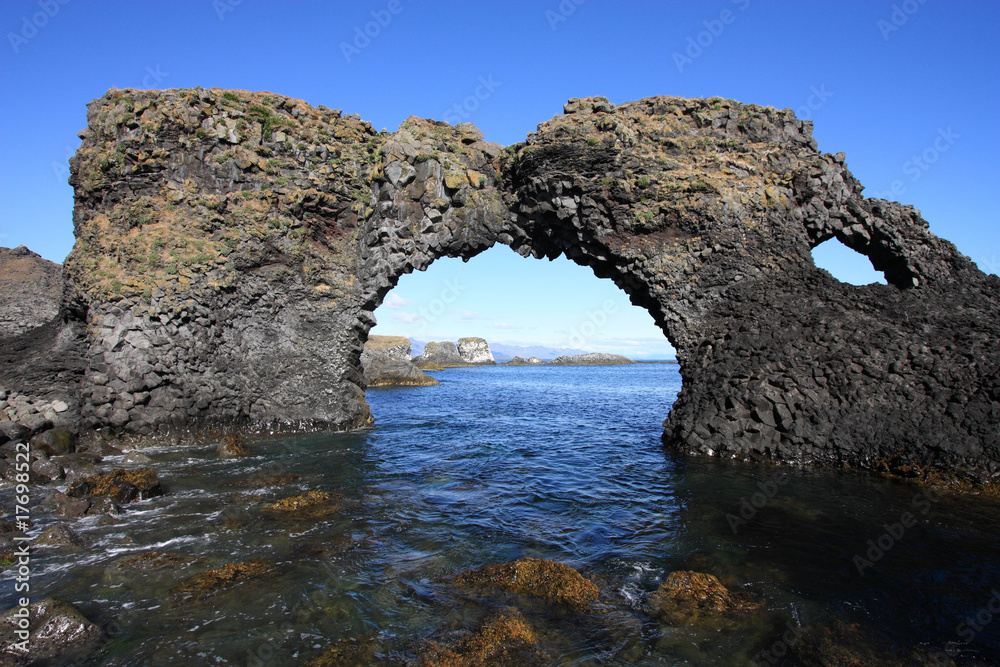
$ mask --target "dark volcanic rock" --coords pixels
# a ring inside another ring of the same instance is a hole
[[[522,143],[503,149],[473,127],[409,118],[393,133],[379,133],[359,118],[276,95],[194,88],[168,91],[113,90],[90,104],[85,138],[71,164],[78,243],[65,264],[64,318],[0,343],[0,383],[38,396],[62,387],[79,397],[84,425],[144,434],[208,424],[347,428],[371,423],[359,358],[376,309],[400,277],[445,256],[467,259],[498,243],[535,258],[565,256],[618,284],[636,304],[647,309],[676,349],[685,385],[665,425],[665,443],[683,452],[723,457],[897,468],[911,463],[984,475],[1000,470],[1000,279],[982,273],[951,244],[933,235],[918,210],[865,195],[840,154],[820,154],[809,123],[786,111],[725,100],[655,97],[615,106],[603,98],[574,99]],[[814,265],[810,249],[833,237],[869,258],[889,284],[858,287],[841,283]],[[441,303],[453,303],[460,289],[452,284],[442,290]]]
[[[145,467],[131,470],[117,469],[105,474],[87,478],[74,482],[67,487],[66,495],[75,498],[82,498],[98,496],[106,497],[118,503],[126,503],[146,499],[164,494],[157,475],[152,468]]]
[[[0,664],[8,665],[25,664],[39,665],[76,664],[97,648],[103,634],[101,628],[85,618],[81,612],[70,603],[53,598],[47,598],[30,604],[27,608],[28,630],[31,640],[27,642],[28,652],[18,650],[21,608],[16,606],[0,614]]]

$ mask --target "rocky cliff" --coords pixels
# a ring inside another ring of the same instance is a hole
[[[14,249],[0,248],[0,337],[15,336],[42,325],[56,317],[61,306],[63,286],[61,266],[44,259],[23,246]]]
[[[376,336],[368,336],[360,359],[366,384],[370,387],[377,386],[430,386],[440,384],[437,380],[422,372],[411,360],[411,344],[408,338],[397,336]]]
[[[1000,280],[982,273],[950,243],[934,236],[916,209],[865,196],[841,154],[820,154],[808,123],[791,112],[720,99],[650,98],[617,106],[602,98],[574,99],[521,144],[503,149],[473,127],[408,118],[394,133],[378,133],[359,118],[272,94],[194,89],[167,91],[113,91],[91,103],[81,146],[71,165],[77,243],[65,266],[67,315],[85,327],[86,373],[78,386],[85,424],[141,433],[229,421],[245,427],[348,427],[369,423],[359,359],[373,312],[402,274],[425,268],[439,256],[468,258],[499,242],[534,258],[565,256],[612,280],[649,312],[676,349],[685,385],[666,423],[665,442],[681,451],[715,456],[871,466],[916,463],[980,473],[1000,472]],[[860,287],[842,284],[814,265],[809,250],[833,237],[868,257],[889,283]]]
[[[457,342],[457,349],[460,355],[467,363],[477,365],[492,365],[496,363],[488,343],[485,339],[476,337],[460,338]]]

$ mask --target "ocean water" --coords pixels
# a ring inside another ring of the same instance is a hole
[[[661,425],[681,385],[676,365],[644,364],[600,367],[493,367],[443,370],[437,387],[372,389],[367,396],[378,423],[362,432],[251,440],[252,457],[219,460],[213,443],[147,450],[168,493],[134,505],[111,523],[93,516],[73,524],[92,546],[87,552],[36,552],[31,596],[55,595],[71,601],[104,626],[109,640],[85,665],[298,665],[340,639],[372,646],[373,664],[413,665],[427,641],[449,642],[504,605],[519,604],[553,665],[800,665],[804,655],[826,654],[832,664],[1000,664],[1000,504],[989,499],[941,497],[904,481],[842,471],[774,467],[685,459],[663,448]],[[577,616],[521,600],[474,596],[449,584],[450,577],[466,569],[528,556],[566,562],[599,584],[602,594],[595,611]],[[656,620],[646,600],[674,569],[709,573],[757,604],[756,610],[727,616],[709,614],[684,623]],[[193,573],[258,558],[274,565],[271,573],[197,602],[181,600],[170,591]],[[345,496],[339,512],[319,517],[276,517],[260,510],[262,503],[316,489]],[[145,572],[118,567],[120,560],[153,550],[180,555],[175,565]],[[275,474],[298,474],[296,480],[276,487],[244,488],[233,485]],[[2,599],[13,599],[12,581],[2,582]]]

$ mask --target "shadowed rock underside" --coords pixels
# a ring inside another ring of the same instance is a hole
[[[77,389],[84,425],[144,434],[223,422],[247,428],[349,428],[371,423],[359,360],[375,310],[404,273],[423,269],[440,256],[469,258],[498,243],[537,258],[563,255],[613,281],[652,316],[676,349],[685,385],[665,425],[665,442],[681,451],[715,456],[862,466],[919,464],[984,473],[1000,473],[1000,279],[983,274],[949,242],[936,238],[914,208],[865,196],[840,155],[820,154],[808,123],[784,111],[720,99],[651,98],[615,106],[603,98],[574,99],[522,143],[506,148],[486,141],[476,127],[409,118],[395,133],[377,132],[358,117],[265,93],[192,89],[164,91],[113,90],[91,103],[80,149],[71,162],[77,243],[65,266],[65,319],[86,326],[86,369]],[[814,266],[810,249],[833,237],[869,258],[889,284],[852,287]]]

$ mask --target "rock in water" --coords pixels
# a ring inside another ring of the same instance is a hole
[[[400,386],[431,386],[439,384],[439,381],[423,372],[417,365],[408,359],[404,360],[380,354],[369,358],[364,367],[365,381],[369,387]]]
[[[459,354],[463,360],[470,364],[479,365],[495,365],[496,362],[486,340],[482,338],[474,337],[460,338],[457,342],[457,349]]]
[[[424,348],[423,354],[413,359],[413,362],[420,368],[433,364],[442,368],[470,366],[471,364],[461,356],[455,343],[448,341],[442,342],[428,342]]]
[[[27,622],[30,639],[27,643],[28,652],[21,651],[18,643],[22,641],[17,632],[21,627],[22,607],[16,606],[0,614],[0,664],[6,665],[25,664],[75,664],[97,648],[103,634],[101,628],[88,620],[76,607],[67,602],[51,597],[30,604],[27,608]]]
[[[245,439],[240,433],[229,433],[219,443],[217,447],[217,453],[220,458],[233,458],[247,456],[251,453],[245,443]]]
[[[386,336],[370,335],[365,344],[361,359],[363,366],[367,361],[376,356],[382,356],[407,361],[411,361],[411,344],[408,338],[400,336]]]
[[[635,364],[633,360],[621,355],[602,353],[586,353],[582,354],[569,356],[559,356],[550,363],[556,365],[616,365]]]

